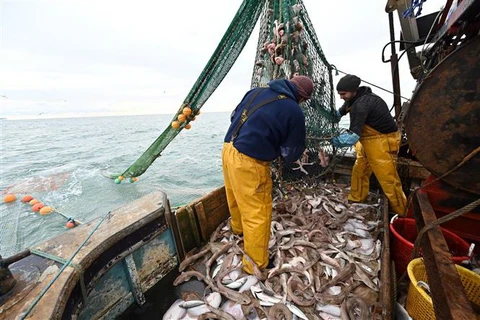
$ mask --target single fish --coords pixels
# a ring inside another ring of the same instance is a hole
[[[269,309],[268,314],[268,318],[271,319],[278,319],[291,320],[293,319],[293,315],[291,311],[289,310],[287,306],[282,303],[276,303]]]
[[[331,315],[336,317],[340,317],[341,315],[341,309],[339,306],[335,305],[325,305],[317,304],[315,309],[318,311],[327,313]]]
[[[319,155],[320,165],[325,168],[326,167],[327,167],[329,163],[328,158],[325,153],[323,149],[320,146],[318,154]]]
[[[177,300],[176,300],[164,314],[162,319],[165,320],[176,320],[180,319],[185,316],[187,312],[185,308],[180,307],[180,304],[185,301],[179,299]]]
[[[254,285],[257,283],[258,283],[258,279],[253,275],[248,275],[247,278],[246,282],[240,287],[239,292],[241,293],[248,290]]]
[[[188,301],[182,301],[184,302],[180,303],[180,307],[187,309],[197,307],[205,304],[205,302],[201,300],[192,300]]]

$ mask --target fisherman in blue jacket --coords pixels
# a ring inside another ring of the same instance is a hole
[[[401,181],[396,170],[397,159],[401,138],[401,134],[384,100],[373,93],[369,87],[364,86],[360,87],[361,79],[354,75],[346,75],[338,81],[337,88],[338,93],[345,102],[337,112],[337,122],[343,116],[350,113],[350,127],[349,131],[333,138],[331,143],[336,147],[346,147],[355,146],[356,158],[351,177],[351,188],[348,199],[354,202],[364,202],[367,198],[369,190],[369,180],[372,172],[374,173],[389,201],[390,210],[400,215],[406,215],[406,197],[402,189]]]
[[[261,269],[267,267],[269,261],[268,256],[268,246],[272,213],[272,184],[270,168],[270,163],[280,156],[287,162],[293,162],[300,158],[305,149],[306,130],[305,125],[305,117],[299,104],[311,98],[314,87],[312,80],[306,76],[297,76],[289,80],[273,80],[264,88],[255,88],[247,92],[232,114],[231,123],[224,140],[222,155],[223,172],[227,199],[231,218],[231,227],[234,234],[243,234],[245,254]],[[246,273],[253,274],[253,268],[248,258],[243,257],[243,268]]]

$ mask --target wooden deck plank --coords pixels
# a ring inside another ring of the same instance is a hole
[[[466,293],[451,257],[447,244],[439,226],[438,225],[424,235],[421,242],[421,247],[423,251],[423,256],[430,288],[436,319],[443,319],[470,320],[476,317],[468,300]],[[414,213],[417,224],[417,228],[420,230],[425,226],[436,221],[436,216],[431,206],[426,193],[420,190],[414,197]]]
[[[383,196],[383,208],[382,212],[383,224],[383,236],[382,243],[383,241],[381,260],[381,281],[382,285],[380,287],[380,302],[383,307],[382,317],[386,320],[392,319],[392,308],[394,296],[393,293],[392,281],[396,281],[392,277],[390,253],[390,232],[389,228],[388,207],[388,200],[384,194]]]
[[[86,268],[103,252],[110,247],[138,228],[154,220],[164,213],[164,209],[161,203],[162,199],[162,192],[154,192],[112,211],[110,214],[95,232],[90,239],[78,253],[75,257],[72,262]],[[48,254],[67,260],[69,259],[98,223],[100,217],[70,230],[54,238],[33,247],[35,249]]]
[[[201,242],[200,236],[194,210],[190,205],[186,205],[176,210],[175,215],[176,223],[179,231],[180,245],[184,255],[196,247],[200,246]]]
[[[402,158],[398,158],[397,163],[397,168],[399,172],[408,172],[408,177],[414,179],[424,180],[431,174],[422,164],[416,161],[410,159]],[[352,168],[354,163],[356,159],[353,155],[345,155],[340,161],[340,163],[336,165],[335,169],[335,173],[343,175],[351,175]]]
[[[63,311],[67,302],[70,291],[75,285],[79,278],[78,271],[68,266],[41,299],[26,319],[60,319]],[[50,261],[49,266],[46,270],[42,270],[41,274],[36,282],[19,284],[27,286],[21,292],[17,292],[15,297],[5,302],[0,309],[0,319],[5,320],[9,320],[18,319],[18,316],[27,310],[37,297],[56,275],[61,265]],[[39,258],[37,257],[31,257],[29,262]],[[20,272],[15,277],[20,277],[24,274]]]
[[[204,197],[192,203],[192,206],[195,210],[198,219],[201,236],[203,241],[208,241],[210,236],[220,223],[226,220],[229,216],[228,205],[226,199],[225,188],[222,187],[215,190]]]

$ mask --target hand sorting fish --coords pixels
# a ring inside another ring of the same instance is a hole
[[[375,313],[378,302],[381,243],[379,239],[381,214],[379,204],[357,204],[348,202],[346,186],[324,184],[306,193],[290,188],[287,197],[280,197],[274,200],[269,247],[270,265],[264,271],[254,267],[253,275],[246,274],[242,269],[242,259],[245,255],[242,237],[232,233],[228,220],[219,226],[212,234],[208,243],[202,248],[189,254],[179,266],[180,273],[173,285],[178,285],[194,277],[205,284],[204,296],[181,295],[183,299],[177,300],[164,315],[163,319],[349,319],[381,319],[381,315]]]

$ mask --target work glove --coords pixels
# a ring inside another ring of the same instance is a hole
[[[342,116],[343,116],[339,110],[335,110],[333,116],[333,120],[336,124],[337,123],[341,120]]]
[[[348,132],[344,133],[339,135],[340,136],[333,137],[331,142],[333,146],[338,148],[349,147],[353,146],[359,140],[360,136],[352,132]]]

